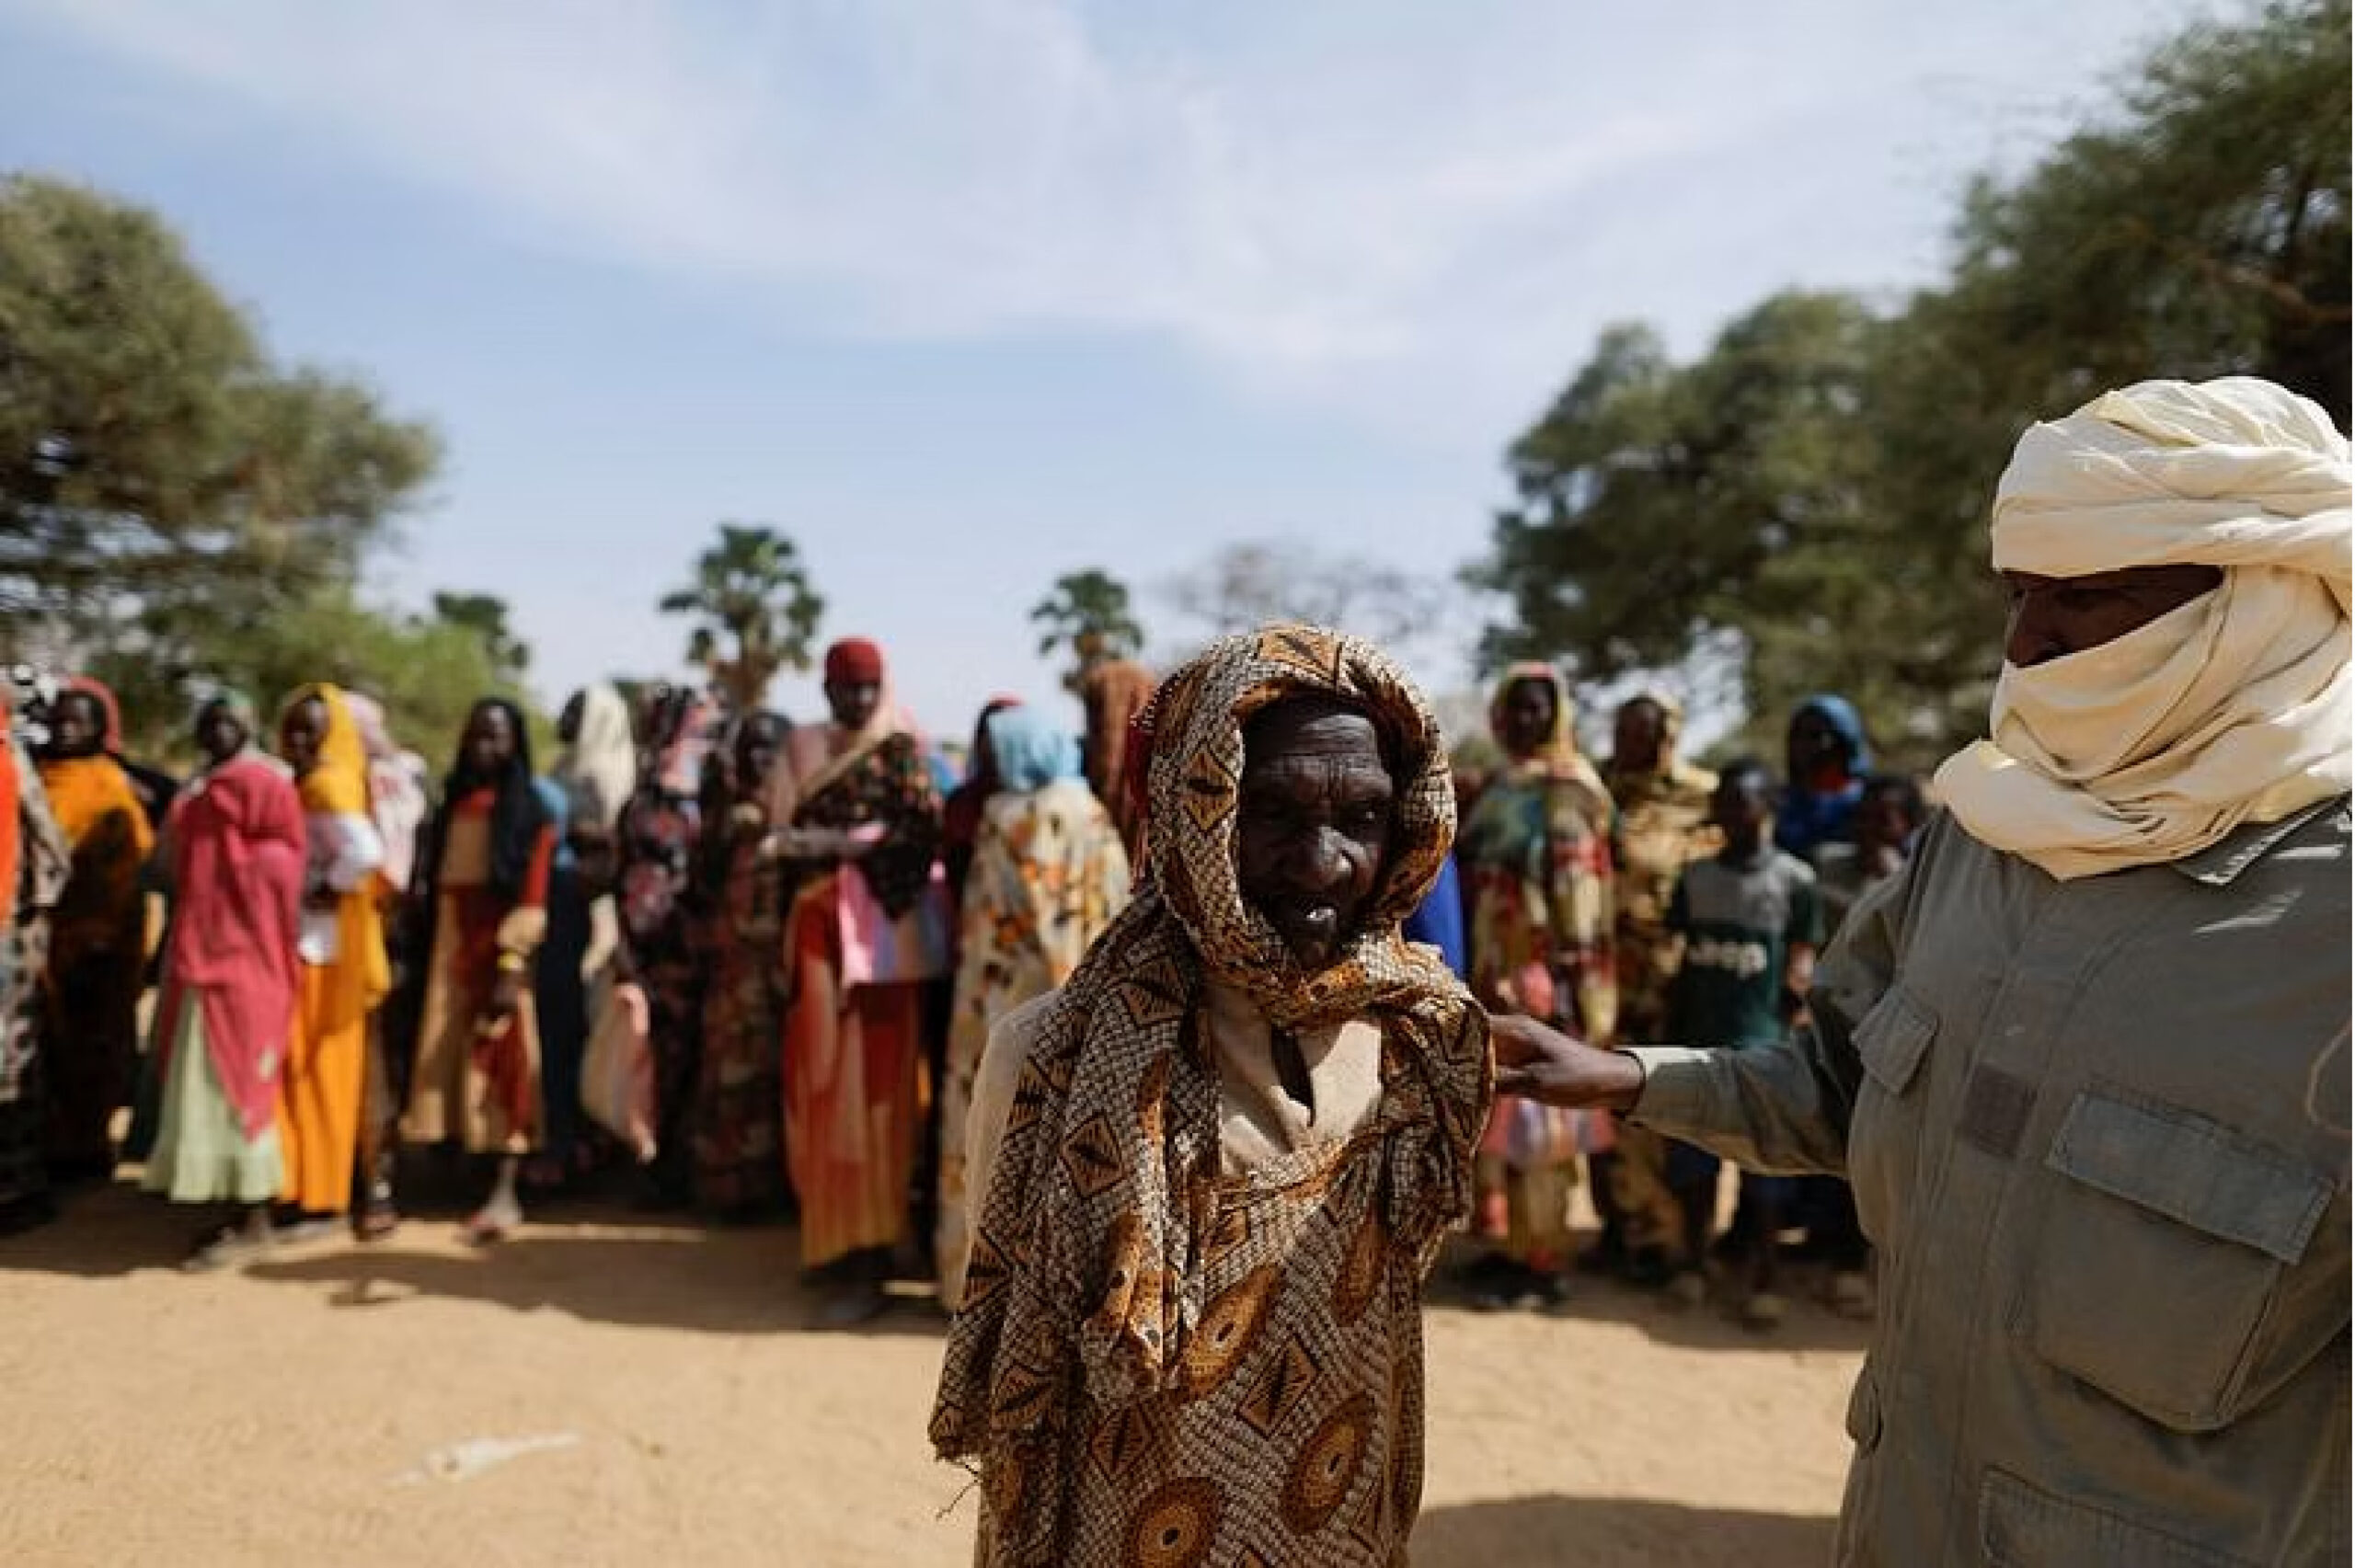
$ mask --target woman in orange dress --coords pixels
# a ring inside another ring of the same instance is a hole
[[[390,977],[379,906],[379,879],[386,851],[371,812],[366,747],[356,719],[340,689],[322,684],[303,687],[287,703],[281,718],[281,752],[296,775],[306,819],[307,854],[301,940],[301,1001],[281,1087],[279,1121],[284,1170],[282,1230],[301,1239],[339,1230],[350,1209],[366,1080],[369,1017],[389,989]]]
[[[49,738],[39,770],[57,823],[71,847],[72,871],[52,921],[41,1055],[50,1095],[49,1163],[61,1181],[103,1180],[112,1173],[115,1156],[109,1123],[129,1097],[137,1052],[138,1013],[145,958],[145,906],[140,877],[155,843],[152,825],[127,771],[111,751],[115,723],[111,701],[88,684],[62,692],[51,704]]]
[[[883,656],[874,643],[854,638],[835,645],[825,657],[825,687],[833,722],[795,728],[773,776],[771,821],[784,825],[771,839],[791,885],[785,943],[790,974],[786,1022],[785,1101],[789,1166],[799,1201],[803,1260],[810,1276],[833,1290],[821,1317],[827,1327],[847,1327],[881,1312],[894,1252],[910,1229],[910,1191],[918,1137],[922,983],[948,971],[948,887],[937,861],[942,806],[913,726],[889,698]]]

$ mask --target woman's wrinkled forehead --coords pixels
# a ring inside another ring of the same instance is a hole
[[[1271,744],[1281,744],[1327,719],[1359,719],[1372,730],[1384,767],[1396,776],[1400,746],[1394,725],[1385,724],[1381,715],[1362,701],[1319,692],[1304,692],[1280,697],[1245,716],[1241,722],[1246,766],[1258,760]]]

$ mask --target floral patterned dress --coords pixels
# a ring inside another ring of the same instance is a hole
[[[974,1080],[991,1030],[1013,1009],[1063,984],[1087,949],[1128,902],[1132,873],[1117,825],[1083,779],[1063,779],[1031,791],[999,793],[985,807],[960,913],[959,961],[942,1096],[938,1222],[935,1240],[944,1301],[953,1306],[961,1294],[963,1259],[968,1250],[965,1143]]]

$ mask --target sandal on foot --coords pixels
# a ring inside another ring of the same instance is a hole
[[[401,1222],[399,1213],[388,1204],[380,1206],[373,1204],[362,1208],[353,1216],[352,1228],[355,1240],[363,1243],[379,1242],[390,1238],[397,1230]]]
[[[265,1254],[272,1245],[272,1237],[267,1232],[258,1234],[245,1225],[226,1225],[201,1239],[180,1265],[184,1271],[194,1273],[213,1272],[239,1265]]]
[[[460,1231],[461,1239],[468,1245],[483,1248],[490,1247],[510,1239],[522,1223],[521,1218],[504,1219],[479,1211],[463,1223]]]

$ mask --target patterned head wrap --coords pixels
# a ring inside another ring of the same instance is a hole
[[[1397,927],[1434,883],[1452,843],[1454,818],[1447,761],[1436,721],[1420,693],[1379,649],[1347,634],[1292,625],[1222,639],[1165,683],[1149,712],[1150,864],[1140,892],[1042,1013],[976,1223],[964,1304],[951,1330],[931,1436],[944,1458],[1023,1451],[1067,1429],[1081,1397],[1100,1413],[1178,1389],[1205,1310],[1205,1258],[1223,1249],[1210,1229],[1219,1165],[1220,1075],[1191,1034],[1207,976],[1244,990],[1274,1027],[1302,1029],[1349,1018],[1372,1020],[1384,1030],[1381,1104],[1337,1159],[1335,1181],[1364,1178],[1379,1195],[1381,1247],[1370,1255],[1376,1278],[1427,1269],[1444,1229],[1469,1205],[1472,1153],[1487,1115],[1490,1086],[1486,1016],[1434,953],[1405,944]],[[1384,734],[1398,790],[1391,854],[1361,927],[1328,967],[1304,973],[1270,923],[1242,898],[1235,849],[1246,721],[1273,704],[1307,694],[1359,705]],[[1333,1310],[1325,1300],[1281,1299],[1268,1322],[1314,1324]],[[1019,1461],[984,1479],[1021,1489]]]

